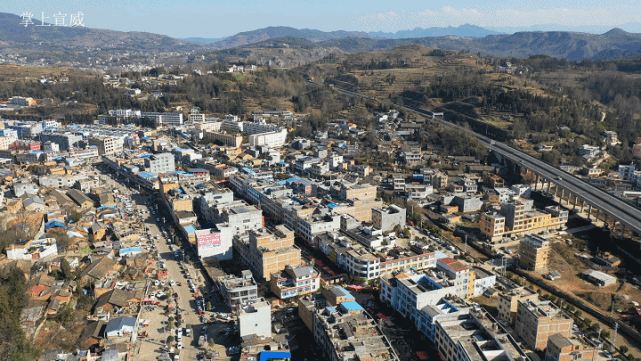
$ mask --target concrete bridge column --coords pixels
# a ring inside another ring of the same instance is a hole
[[[621,236],[620,237],[622,240],[624,237],[625,228],[625,224],[622,224]]]
[[[537,191],[538,190],[539,176],[537,175],[535,179],[535,191]]]
[[[592,205],[588,205],[588,219],[591,219]]]
[[[561,204],[563,204],[564,190],[565,189],[561,189],[560,201],[558,202]]]
[[[553,182],[549,181],[548,182],[547,191],[549,194],[551,187],[551,183]]]
[[[585,202],[586,201],[582,200],[580,211],[582,213],[583,213]]]
[[[576,208],[578,197],[577,198],[576,194],[574,198],[573,209],[577,209]]]
[[[601,210],[597,209],[597,213],[595,218],[598,222],[599,219],[600,211]]]

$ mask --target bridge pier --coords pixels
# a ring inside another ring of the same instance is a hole
[[[619,237],[622,239],[624,239],[625,226],[625,224],[622,224],[621,236]]]
[[[577,209],[576,208],[578,197],[577,198],[576,194],[574,198],[573,209]]]
[[[565,189],[561,189],[560,201],[558,202],[562,205],[563,204],[564,190]]]
[[[585,202],[586,201],[582,200],[580,211],[582,213],[583,213]]]
[[[592,205],[588,205],[588,219],[591,219],[592,209]]]
[[[551,183],[553,182],[549,181],[548,182],[547,191],[549,194],[551,187]]]
[[[539,176],[537,175],[535,179],[535,191],[537,191],[538,190]]]
[[[598,222],[599,219],[600,211],[601,210],[597,209],[597,213],[595,218]]]

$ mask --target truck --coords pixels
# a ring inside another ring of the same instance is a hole
[[[205,344],[207,340],[206,339],[206,335],[202,335],[200,336],[199,337],[198,342],[198,346],[201,347]]]

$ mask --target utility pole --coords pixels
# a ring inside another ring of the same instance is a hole
[[[612,343],[616,350],[616,342],[618,327],[618,322],[615,321],[614,330],[613,339]]]
[[[464,235],[465,243],[464,252],[467,256],[467,234]]]

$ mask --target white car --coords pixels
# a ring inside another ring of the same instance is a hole
[[[162,291],[161,291],[157,293],[156,296],[156,297],[161,298],[159,297],[164,297],[165,295],[166,294]]]
[[[181,341],[177,343],[177,347],[175,348],[179,349],[182,349],[183,347],[183,345]]]
[[[170,286],[174,286],[176,284],[174,280],[170,280],[169,282]]]
[[[155,292],[152,292],[149,296],[150,298],[154,298],[156,296]]]
[[[160,285],[160,281],[159,280],[155,280],[154,283],[155,286],[159,286]]]

